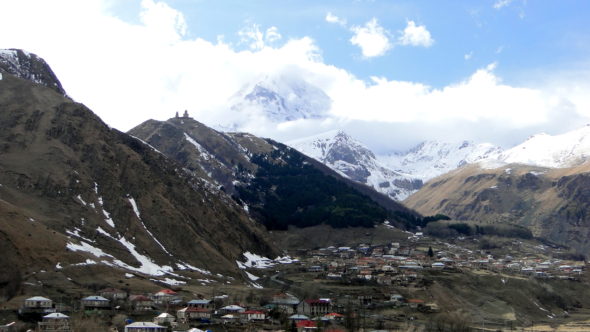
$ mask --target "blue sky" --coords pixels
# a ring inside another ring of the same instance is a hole
[[[11,13],[0,20],[0,31],[11,31],[0,35],[0,48],[22,48],[44,57],[59,77],[71,97],[87,105],[110,125],[124,131],[150,118],[165,120],[179,110],[188,109],[199,121],[214,126],[239,115],[231,112],[231,98],[241,88],[265,77],[285,77],[289,80],[302,80],[324,91],[333,102],[327,116],[323,119],[274,123],[263,116],[247,120],[240,129],[282,141],[342,128],[374,149],[382,151],[405,149],[425,139],[485,141],[509,147],[538,132],[557,134],[590,123],[590,1],[501,0],[485,1],[286,0],[282,1],[191,0],[5,0],[0,2],[0,13]]]
[[[499,1],[393,1],[389,0],[311,1],[290,0],[278,1],[223,1],[169,0],[167,4],[184,12],[188,29],[187,38],[203,38],[215,42],[220,35],[227,42],[236,44],[238,49],[247,45],[239,45],[238,31],[250,24],[258,24],[263,29],[276,26],[284,39],[308,36],[314,39],[320,48],[325,62],[348,70],[364,80],[372,76],[384,76],[390,79],[417,81],[436,87],[441,87],[467,77],[475,70],[493,62],[499,62],[497,73],[508,82],[517,82],[530,72],[541,68],[568,69],[580,62],[587,62],[590,51],[590,1],[540,1],[513,0],[498,9]],[[425,26],[430,31],[435,42],[432,47],[394,47],[383,56],[367,59],[362,57],[357,47],[350,43],[350,26],[362,25],[376,17],[381,26],[393,33],[403,30],[408,19]],[[113,12],[126,20],[139,22],[140,1],[117,1],[113,7]],[[326,22],[325,17],[328,12],[347,21],[346,27]]]

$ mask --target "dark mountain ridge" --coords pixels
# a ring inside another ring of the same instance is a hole
[[[286,229],[287,225],[310,226],[326,222],[335,227],[359,226],[370,227],[387,219],[405,225],[412,225],[421,216],[367,186],[345,178],[321,163],[283,144],[244,133],[225,133],[216,131],[189,117],[176,117],[165,121],[149,120],[132,129],[128,133],[143,140],[171,158],[176,160],[193,173],[195,177],[203,178],[232,195],[247,208],[251,215],[271,229]]]

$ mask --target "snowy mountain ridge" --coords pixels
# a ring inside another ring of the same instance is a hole
[[[590,156],[590,125],[585,126],[559,135],[551,135],[543,133],[532,136],[522,143],[501,153],[497,159],[504,163],[517,163],[544,167],[553,168],[561,168],[575,166],[587,161]]]
[[[432,141],[424,141],[406,152],[396,152],[379,156],[378,159],[389,168],[403,172],[420,179],[425,182],[433,178],[448,172],[464,165],[490,159],[496,159],[502,151],[502,148],[493,145],[489,143],[476,143],[469,141],[452,142]]]
[[[325,164],[336,171],[352,180],[371,186],[376,190],[396,200],[402,200],[406,198],[422,186],[422,181],[405,174],[389,169],[381,163],[370,149],[347,134],[343,131],[330,131],[325,133],[288,142],[286,144],[311,157]]]

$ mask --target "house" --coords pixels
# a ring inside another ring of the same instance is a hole
[[[67,332],[71,331],[69,317],[63,314],[59,313],[52,313],[43,317],[42,321],[38,323],[38,330],[40,331],[63,332]]]
[[[315,331],[318,329],[317,324],[316,322],[309,320],[301,320],[296,322],[296,327],[298,332],[305,331]]]
[[[151,299],[143,295],[132,295],[128,297],[131,304],[132,309],[136,311],[150,311],[153,309],[154,303]]]
[[[101,296],[89,296],[87,297],[86,297],[81,300],[81,304],[84,310],[102,310],[109,309],[110,307],[110,301],[107,299]]]
[[[424,300],[418,299],[408,299],[407,302],[408,306],[413,309],[417,309],[423,306],[424,304]]]
[[[212,300],[200,299],[198,300],[192,300],[186,303],[188,307],[202,308],[206,308],[211,309],[212,307]]]
[[[20,311],[23,313],[51,313],[56,311],[52,300],[44,297],[38,296],[25,299],[24,304]]]
[[[441,262],[434,262],[436,263],[432,263],[431,267],[434,269],[443,269],[445,268],[445,264]]]
[[[99,291],[99,295],[103,297],[113,301],[124,300],[127,298],[127,292],[124,291],[119,289],[113,288],[106,288]]]
[[[309,272],[323,272],[324,270],[325,269],[321,266],[317,265],[312,265],[314,266],[310,266],[307,270]]]
[[[226,323],[230,323],[237,322],[238,318],[239,318],[238,315],[230,314],[225,314],[227,315],[223,315],[221,318],[224,324]]]
[[[262,311],[252,310],[248,310],[241,313],[246,320],[249,321],[264,321],[266,317],[265,313]]]
[[[246,311],[245,308],[242,307],[237,305],[227,305],[229,306],[222,307],[220,310],[221,313],[226,314],[237,314]]]
[[[125,326],[125,328],[124,332],[166,332],[167,328],[163,326],[161,326],[151,322],[136,322]]]
[[[288,293],[282,293],[278,294],[275,294],[270,302],[272,304],[276,305],[277,309],[288,314],[292,314],[296,312],[297,305],[300,303],[300,300],[294,296]]]
[[[177,311],[177,317],[179,321],[185,323],[192,320],[202,320],[206,319],[207,320],[211,318],[211,309],[205,308],[190,307],[186,307]]]
[[[296,321],[309,320],[309,318],[308,316],[299,314],[295,314],[288,317],[289,321],[290,320]]]
[[[180,298],[176,292],[172,290],[168,289],[162,289],[153,295],[153,299],[156,304],[165,304],[170,302],[174,300],[180,299]]]
[[[175,322],[176,318],[172,315],[168,313],[163,313],[154,318],[154,323],[159,324],[167,324],[165,323],[171,324]]]
[[[332,305],[330,299],[306,299],[299,304],[297,308],[297,312],[303,314],[315,316],[320,315],[324,315],[330,312]]]
[[[392,294],[391,293],[389,302],[399,303],[403,302],[404,298],[402,295],[398,294]]]

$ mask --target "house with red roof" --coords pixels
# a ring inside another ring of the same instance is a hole
[[[159,304],[163,304],[171,302],[171,301],[181,299],[175,291],[168,289],[162,289],[153,295],[153,299],[155,303]]]
[[[317,323],[313,321],[309,320],[302,320],[296,322],[296,327],[298,332],[305,331],[313,331],[317,330]]]
[[[407,302],[408,306],[413,309],[416,309],[423,306],[425,302],[424,300],[418,299],[408,299]]]
[[[263,321],[267,318],[265,312],[257,310],[248,310],[241,313],[242,317],[246,319],[244,320],[251,321]]]

